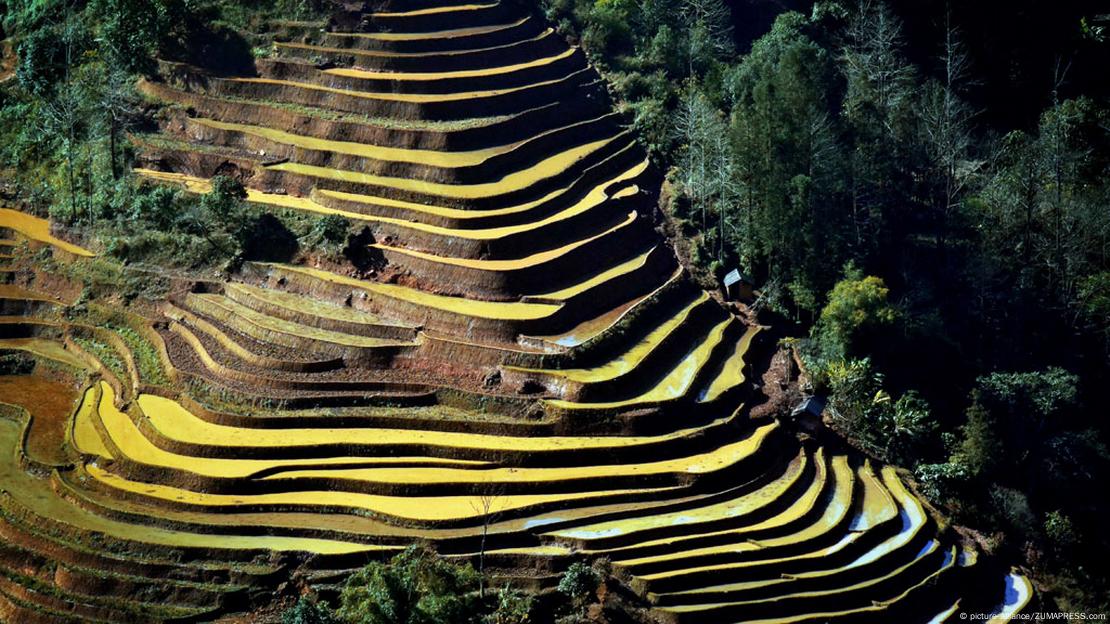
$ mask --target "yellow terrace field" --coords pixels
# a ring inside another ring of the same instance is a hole
[[[615,177],[594,186],[588,194],[567,208],[544,219],[519,225],[477,230],[454,230],[429,226],[424,231],[439,233],[459,232],[458,236],[463,237],[469,236],[476,239],[494,239],[542,227],[578,215],[595,208],[607,199],[625,197],[636,193],[639,189],[634,186],[624,187],[611,197],[606,189],[635,178],[643,173],[648,167],[648,161],[644,160]],[[315,190],[319,195],[354,202],[400,208],[442,217],[461,220],[518,214],[526,212],[568,193],[573,184],[549,193],[539,199],[512,206],[480,210],[455,208],[406,202],[373,196],[323,189]],[[413,227],[418,229],[422,224],[412,223]]]
[[[558,310],[559,306],[545,303],[528,303],[516,301],[506,302],[493,302],[444,296],[398,285],[360,280],[307,267],[291,266],[282,266],[282,270],[290,273],[301,274],[325,281],[346,286],[430,308],[462,315],[493,320],[512,321],[522,321],[546,318]]]
[[[109,487],[165,502],[178,502],[216,509],[225,508],[232,509],[243,506],[314,507],[329,509],[355,508],[373,514],[381,514],[406,520],[432,522],[478,520],[485,515],[480,496],[448,496],[414,497],[388,496],[332,491],[304,491],[249,495],[219,494],[204,493],[163,485],[130,481],[91,464],[87,469],[90,476]],[[570,504],[578,500],[638,493],[660,493],[672,488],[645,488],[559,494],[507,495],[498,497],[492,501],[490,512],[499,514],[541,505],[557,504]]]
[[[526,16],[510,23],[484,26],[470,27],[422,33],[392,32],[381,32],[363,33],[359,32],[347,33],[331,33],[334,36],[373,39],[383,41],[407,41],[431,39],[448,39],[488,34],[510,29],[520,26],[532,18]]]
[[[315,299],[278,290],[262,288],[243,283],[229,283],[224,286],[227,291],[237,291],[242,296],[293,312],[324,319],[336,320],[357,325],[393,325],[391,322],[353,308],[336,305]]]
[[[104,534],[118,540],[131,541],[169,547],[244,550],[298,551],[333,554],[368,552],[382,548],[322,539],[270,536],[203,534],[163,529],[152,526],[117,521],[88,511],[57,495],[48,481],[31,476],[18,463],[19,428],[15,422],[0,418],[0,482],[4,483],[7,494],[33,513],[90,535]]]
[[[744,334],[736,344],[732,353],[724,363],[721,370],[698,400],[705,402],[713,402],[728,390],[743,384],[745,380],[744,369],[746,365],[745,359],[752,341],[761,329],[757,326],[752,326],[747,328]]]
[[[336,209],[321,205],[309,198],[263,192],[251,188],[247,189],[249,202],[322,214],[338,215],[352,220],[385,223],[432,234],[470,240],[495,240],[507,236],[538,229],[584,213],[597,207],[610,198],[605,189],[635,177],[643,172],[648,163],[644,161],[614,179],[595,187],[584,197],[568,208],[539,221],[510,226],[482,229],[457,229],[394,218],[369,215],[358,212]],[[552,192],[540,199],[503,209],[483,210],[455,209],[321,189],[315,190],[318,194],[345,200],[398,208],[453,218],[474,218],[523,212],[554,199],[570,188],[566,188]],[[211,189],[211,182],[207,179],[176,173],[137,169],[136,173],[142,177],[159,182],[179,185],[192,193],[208,193]],[[623,188],[611,197],[615,199],[635,194],[639,188],[632,186]]]
[[[566,58],[573,56],[576,50],[572,47],[550,57],[538,58],[526,62],[477,70],[467,70],[440,72],[388,72],[364,70],[352,68],[336,68],[324,70],[326,74],[361,79],[411,81],[450,79],[460,79],[501,75],[526,69],[545,66]]]
[[[114,404],[115,396],[109,385],[101,381],[100,388],[101,398],[95,410],[82,409],[78,412],[74,427],[76,441],[80,432],[80,442],[95,449],[100,434],[94,440],[88,433],[96,431],[92,423],[93,418],[99,419],[113,446],[118,449],[121,456],[145,464],[189,472],[204,476],[222,478],[248,478],[262,471],[287,470],[293,471],[306,466],[317,466],[324,462],[342,465],[366,465],[397,463],[423,463],[431,465],[447,465],[481,467],[485,462],[420,457],[360,456],[274,460],[252,459],[228,459],[186,456],[163,450],[150,442],[135,424],[130,416],[120,411]]]
[[[539,266],[557,259],[568,254],[581,247],[601,238],[611,235],[627,227],[637,219],[637,213],[633,210],[623,221],[608,229],[583,239],[575,241],[554,249],[543,251],[519,259],[497,259],[491,260],[440,256],[428,253],[376,243],[371,247],[445,265],[456,266],[485,271],[506,272]],[[550,298],[566,298],[552,296]]]
[[[628,399],[618,401],[591,403],[579,403],[555,399],[547,400],[552,405],[566,410],[585,409],[606,409],[627,408],[634,405],[658,403],[675,399],[687,395],[700,370],[706,365],[711,353],[721,341],[726,330],[733,321],[730,317],[715,326],[703,342],[699,345],[661,380],[653,387],[641,395]]]
[[[266,167],[271,170],[290,172],[324,179],[377,186],[453,199],[478,199],[506,194],[523,190],[543,180],[560,174],[582,159],[625,136],[621,134],[609,138],[585,144],[559,153],[523,170],[509,173],[496,182],[469,184],[450,184],[407,178],[399,178],[290,162]]]
[[[497,7],[500,2],[492,2],[483,4],[453,5],[426,8],[407,11],[381,12],[376,12],[372,14],[376,17],[411,17],[465,11],[472,11]]]
[[[807,463],[813,459],[802,452],[784,473],[760,489],[731,500],[706,506],[655,515],[646,515],[634,518],[602,522],[549,533],[554,537],[587,541],[593,539],[627,535],[659,528],[698,523],[715,520],[725,517],[739,517],[770,504],[777,500],[803,476]]]
[[[343,89],[296,81],[265,78],[229,78],[233,83],[270,85],[346,96],[369,100],[374,100],[415,104],[447,103],[467,101],[524,92],[542,87],[554,85],[566,80],[566,76],[522,86],[498,89],[444,94],[406,94],[382,92],[369,92]]]
[[[414,343],[371,337],[367,337],[312,327],[263,314],[233,301],[221,295],[203,294],[193,294],[189,296],[210,305],[205,309],[237,318],[264,331],[296,338],[303,338],[342,346],[366,349],[387,347],[406,346]]]
[[[546,28],[536,36],[500,45],[469,49],[425,52],[401,52],[393,50],[382,50],[351,48],[340,48],[294,42],[275,42],[276,47],[360,57],[403,59],[411,59],[465,56],[480,53],[511,48],[526,43],[536,42],[553,35],[555,31],[551,28]],[[402,77],[408,74],[402,72],[391,72],[386,75],[390,78],[397,76]],[[333,37],[349,33],[331,33]]]
[[[306,477],[345,479],[355,481],[377,481],[399,483],[459,483],[502,484],[554,482],[577,479],[676,474],[702,474],[722,470],[739,462],[756,452],[777,425],[769,424],[755,430],[751,436],[704,453],[674,459],[637,464],[627,463],[592,466],[573,466],[549,468],[514,467],[488,468],[477,470],[463,470],[448,468],[415,468],[393,469],[387,468],[315,469],[292,470],[268,477],[267,480],[290,479]]]
[[[18,211],[6,208],[0,208],[0,228],[9,228],[32,240],[48,244],[61,250],[78,256],[91,257],[95,255],[90,251],[57,238],[51,234],[49,221]]]
[[[177,441],[220,448],[235,447],[250,447],[280,449],[292,447],[312,447],[327,444],[374,445],[423,445],[462,449],[528,452],[540,452],[609,449],[616,451],[681,439],[700,431],[702,427],[684,428],[658,436],[516,436],[413,429],[363,428],[302,428],[268,429],[242,428],[216,424],[198,418],[175,401],[155,395],[140,394],[136,402],[153,427],[164,436]]]
[[[194,118],[193,122],[207,127],[261,137],[279,143],[303,149],[322,151],[362,157],[382,161],[408,163],[450,168],[474,166],[483,163],[492,157],[512,151],[519,143],[472,151],[444,151],[398,148],[362,143],[322,139],[293,133],[278,129],[200,118]]]
[[[651,351],[655,349],[664,339],[685,322],[692,311],[710,299],[708,293],[703,292],[674,316],[658,326],[646,337],[626,352],[599,366],[586,369],[567,369],[551,370],[510,367],[505,368],[528,373],[544,373],[549,375],[562,377],[572,381],[588,383],[613,379],[635,369]]]
[[[66,349],[62,343],[44,338],[31,337],[29,338],[6,338],[0,339],[0,349],[11,349],[23,351],[28,353],[64,364],[73,368],[80,369],[84,368],[86,364],[84,360],[71,351]]]

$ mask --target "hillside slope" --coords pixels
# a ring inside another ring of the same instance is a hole
[[[240,178],[257,206],[342,215],[367,229],[367,266],[248,263],[231,282],[179,282],[154,321],[132,327],[157,353],[137,355],[134,342],[106,337],[102,328],[66,324],[21,290],[6,291],[3,346],[96,373],[55,442],[61,458],[45,458],[34,444],[35,403],[28,396],[17,420],[0,419],[0,533],[0,619],[12,622],[199,622],[261,605],[295,570],[314,585],[338,584],[351,569],[425,538],[446,555],[474,556],[485,539],[488,563],[501,578],[541,590],[576,557],[609,557],[619,575],[669,622],[942,622],[960,611],[1015,613],[1030,600],[1029,582],[984,558],[933,519],[892,468],[796,437],[781,422],[749,413],[759,396],[751,368],[761,328],[747,325],[687,279],[667,242],[652,228],[659,181],[640,146],[612,112],[603,83],[583,57],[539,19],[504,1],[419,0],[344,17],[356,31],[334,31],[314,23],[284,23],[272,57],[257,60],[255,75],[215,75],[196,67],[164,63],[161,80],[142,84],[145,94],[171,104],[159,135],[140,137],[144,178],[204,193],[218,174]],[[155,358],[171,382],[159,386],[143,376],[144,357]],[[96,336],[110,347],[105,353],[87,347]]]

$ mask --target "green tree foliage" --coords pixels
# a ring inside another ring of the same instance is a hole
[[[43,28],[32,32],[20,42],[17,51],[19,62],[17,69],[17,77],[21,86],[33,95],[43,98],[50,98],[55,92],[58,84],[63,80],[66,63],[65,43],[57,30],[53,28]]]
[[[533,597],[522,592],[514,590],[506,586],[497,593],[497,601],[495,610],[483,618],[483,624],[529,624],[533,622],[532,613],[535,606],[535,601]]]
[[[414,545],[395,556],[387,563],[372,563],[349,577],[341,593],[338,614],[341,619],[352,624],[464,624],[476,621],[480,613],[480,604],[477,597],[478,574],[470,565],[457,566],[439,557],[432,551],[424,547]]]
[[[63,0],[8,0],[4,3],[0,3],[0,8],[7,9],[0,13],[0,28],[5,32],[28,32],[41,25],[50,18],[56,16],[62,12]]]
[[[792,301],[811,312],[835,278],[835,269],[844,258],[840,245],[845,221],[837,203],[842,193],[840,180],[843,166],[836,142],[835,92],[837,79],[831,54],[811,37],[809,21],[799,13],[783,13],[770,32],[755,43],[751,51],[727,78],[727,95],[733,103],[731,128],[738,178],[743,186],[732,212],[738,235],[732,241],[746,269],[759,279],[786,291]]]
[[[153,57],[162,33],[167,29],[168,9],[164,1],[152,2],[148,0],[95,0],[91,9],[103,17],[99,32],[101,43],[112,65],[128,73],[144,73],[153,70]]]
[[[572,605],[581,606],[589,602],[596,592],[601,580],[597,572],[584,562],[579,561],[571,564],[561,577],[557,587],[558,591],[569,599]]]
[[[863,277],[856,269],[849,268],[847,278],[838,282],[829,294],[828,299],[812,332],[813,341],[820,358],[833,361],[842,360],[852,357],[859,357],[873,351],[874,341],[881,336],[882,330],[895,322],[897,315],[895,308],[888,302],[889,290],[881,278],[874,276]]]
[[[982,403],[981,393],[977,390],[972,392],[972,403],[967,412],[967,421],[960,429],[961,436],[950,461],[961,468],[960,473],[968,477],[977,477],[990,474],[1001,458],[1001,445],[997,436],[998,424],[994,416]]]
[[[310,240],[329,251],[339,250],[346,241],[352,226],[350,220],[339,215],[326,215],[315,221],[309,235]]]
[[[1084,311],[1084,304],[1098,304],[1103,289],[1100,276],[1110,264],[1110,217],[1104,209],[1110,199],[1110,184],[1090,184],[1110,169],[1110,132],[1106,131],[1110,111],[1086,99],[1056,102],[1043,116],[1036,134],[1016,131],[1005,137],[997,157],[997,163],[974,205],[976,220],[983,222],[984,279],[1008,279],[1017,296],[1042,300],[1054,310]],[[1107,327],[1105,315],[1100,321],[1091,319],[1100,331]]]
[[[985,408],[1001,426],[998,430],[1007,464],[1016,467],[1026,463],[1034,454],[1043,452],[1047,437],[1067,427],[1068,412],[1076,406],[1078,397],[1078,378],[1059,368],[1051,368],[1046,370],[1020,373],[996,373],[980,378],[978,384],[979,397]]]
[[[340,624],[333,612],[325,605],[306,596],[302,596],[292,607],[282,614],[282,624]]]
[[[917,394],[911,391],[895,400],[883,389],[883,374],[876,372],[868,359],[831,362],[822,371],[827,380],[832,418],[837,428],[868,452],[881,458],[909,466],[916,465],[923,447],[931,442],[936,430],[936,423],[926,402]]]

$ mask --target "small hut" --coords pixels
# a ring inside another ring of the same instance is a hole
[[[723,285],[727,298],[734,301],[750,302],[755,299],[754,285],[748,277],[737,269],[733,269],[723,278]]]

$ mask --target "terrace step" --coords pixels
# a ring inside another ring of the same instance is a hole
[[[226,325],[257,340],[295,349],[302,349],[318,355],[340,357],[353,364],[380,362],[385,358],[392,358],[402,349],[415,347],[418,343],[414,340],[398,340],[345,333],[290,321],[278,316],[271,316],[239,303],[234,299],[223,295],[196,293],[190,293],[186,298],[185,302],[189,309]]]
[[[529,15],[511,17],[501,23],[484,26],[465,26],[456,24],[446,29],[422,33],[388,32],[331,32],[320,35],[323,45],[364,50],[386,50],[400,53],[443,52],[486,48],[528,39],[540,32],[546,27]]]
[[[301,164],[343,171],[355,171],[389,177],[410,177],[429,182],[464,184],[495,181],[505,176],[507,171],[518,171],[541,161],[551,153],[558,153],[598,139],[619,134],[612,113],[591,118],[569,119],[547,131],[538,131],[528,139],[474,150],[451,151],[389,147],[336,139],[321,138],[309,134],[203,117],[185,117],[180,121],[186,142],[210,144],[259,155],[270,161],[285,159]]]
[[[288,80],[375,94],[452,94],[465,91],[471,92],[500,91],[526,87],[561,77],[586,68],[586,59],[580,49],[568,47],[564,43],[539,55],[512,64],[508,58],[498,58],[496,64],[475,69],[447,71],[438,68],[434,71],[416,72],[383,71],[345,67],[328,67],[321,69],[314,63],[292,58],[272,58],[255,61],[262,78]]]
[[[419,328],[395,323],[379,317],[347,307],[334,305],[281,291],[261,288],[243,283],[229,283],[224,286],[224,294],[230,300],[264,314],[287,321],[338,333],[390,341],[413,342],[417,339]]]
[[[381,0],[357,8],[349,2],[328,22],[273,21],[254,45],[276,36],[275,57],[258,59],[250,75],[214,75],[184,64],[160,63],[162,78],[140,83],[143,92],[167,103],[161,134],[133,136],[149,166],[142,177],[205,194],[214,175],[233,173],[245,182],[252,211],[292,210],[351,219],[379,267],[316,269],[311,251],[291,265],[245,263],[231,284],[177,283],[150,338],[172,384],[144,386],[134,348],[109,332],[63,321],[0,317],[0,348],[20,349],[93,375],[73,413],[58,414],[61,455],[46,469],[26,436],[33,420],[0,421],[0,555],[0,619],[31,622],[208,620],[255,609],[291,571],[334,592],[343,575],[420,538],[447,556],[464,560],[484,549],[491,579],[547,591],[576,557],[609,557],[620,580],[656,606],[654,615],[669,622],[908,622],[961,609],[1010,613],[1026,608],[1031,591],[1023,578],[983,564],[941,532],[893,471],[796,436],[745,407],[751,345],[760,328],[745,324],[689,280],[671,249],[653,231],[661,177],[612,110],[606,87],[580,51],[515,2],[491,0]],[[52,236],[48,223],[0,212],[0,263],[15,234],[72,254],[89,254]],[[0,289],[2,312],[28,314],[48,305],[15,288]],[[196,396],[163,396],[171,385]]]
[[[713,362],[723,357],[722,351],[728,348],[729,343],[728,336],[736,332],[738,323],[730,317],[716,323],[688,352],[682,359],[644,391],[626,398],[606,401],[571,401],[559,399],[545,399],[546,404],[559,411],[571,412],[584,410],[605,412],[643,407],[657,406],[687,399],[693,391],[700,386]]]
[[[331,398],[343,404],[343,399],[357,399],[356,404],[371,404],[375,402],[424,403],[434,400],[434,390],[426,385],[411,382],[400,375],[384,376],[379,374],[372,377],[344,368],[333,369],[331,362],[322,362],[315,367],[325,372],[298,370],[295,362],[286,366],[294,371],[285,374],[259,366],[248,359],[237,358],[234,353],[227,355],[222,346],[180,324],[173,324],[164,336],[172,354],[171,358],[180,373],[199,376],[212,384],[251,388],[255,397],[282,396],[286,402],[297,398],[322,403],[324,398]]]
[[[438,71],[460,71],[480,69],[495,66],[499,63],[513,64],[565,49],[565,42],[550,28],[545,28],[537,35],[522,38],[504,43],[479,48],[424,52],[408,52],[378,49],[363,49],[351,47],[337,47],[320,44],[276,41],[275,46],[279,55],[315,62],[321,61],[363,69],[398,72],[423,71],[434,69]],[[332,34],[331,39],[336,40],[336,35]],[[345,43],[353,43],[348,39]]]

